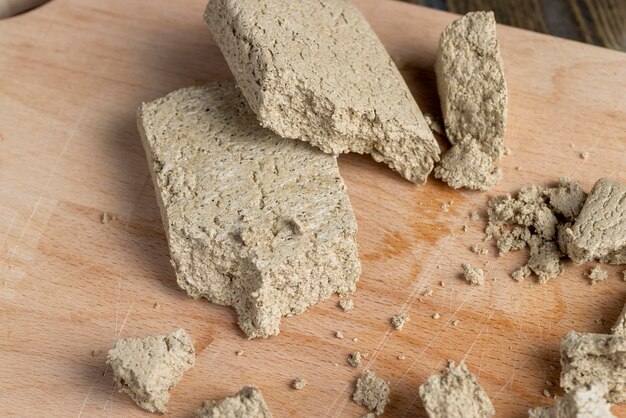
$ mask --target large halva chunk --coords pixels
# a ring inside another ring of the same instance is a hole
[[[465,187],[472,189],[486,190],[494,186],[501,177],[495,163],[503,156],[504,148],[503,139],[507,121],[507,92],[502,62],[496,37],[496,23],[492,12],[472,12],[456,20],[446,27],[441,36],[435,69],[446,134],[453,146],[447,154],[463,156],[462,161],[457,157],[444,156],[441,164],[435,172],[436,176],[455,188]],[[455,162],[469,168],[462,170],[455,169]]]
[[[608,178],[604,178],[597,181],[579,214],[573,226],[565,231],[565,244],[568,256],[577,264],[596,259],[606,263],[617,264],[626,264],[626,186]]]
[[[422,114],[401,75],[376,35],[358,10],[346,0],[319,1],[315,0],[210,0],[205,13],[205,19],[240,88],[262,125],[284,137],[307,141],[328,153],[335,154],[350,152],[371,154],[376,161],[383,162],[412,182],[424,182],[439,157],[440,150]]]
[[[309,306],[327,298],[334,292],[343,294],[354,291],[360,272],[356,240],[356,222],[335,157],[324,153],[303,142],[284,139],[259,125],[233,82],[178,90],[161,99],[142,105],[139,112],[139,125],[156,189],[178,284],[194,298],[204,297],[215,303],[234,307],[238,314],[240,328],[251,338],[278,334],[281,316],[301,313]]]
[[[568,392],[583,384],[591,384],[596,381],[605,382],[608,389],[606,397],[609,402],[616,404],[626,402],[626,337],[618,334],[608,335],[572,332],[566,333],[561,342],[561,369],[560,384],[563,389]]]
[[[179,329],[166,336],[152,336],[141,338],[131,338],[118,340],[113,348],[108,352],[107,363],[111,367],[116,386],[119,391],[128,394],[140,407],[149,411],[163,413],[167,412],[167,403],[170,397],[169,390],[178,383],[184,373],[195,364],[195,352],[192,341],[183,329]]]
[[[614,417],[610,410],[611,406],[604,398],[607,388],[605,382],[595,381],[594,383],[580,385],[561,398],[557,398],[554,406],[540,407],[529,410],[529,418],[607,418]]]

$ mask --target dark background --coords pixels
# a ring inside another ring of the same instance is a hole
[[[534,31],[623,51],[626,51],[626,0],[402,0],[408,2],[461,14],[471,11],[484,10],[490,10],[494,11],[497,22]]]

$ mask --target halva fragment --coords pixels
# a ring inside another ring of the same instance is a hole
[[[349,311],[353,309],[354,305],[353,300],[349,299],[341,299],[339,302],[339,306],[345,311]]]
[[[462,268],[463,266],[463,274],[465,281],[472,285],[483,285],[485,282],[483,270],[479,268],[474,267],[467,263],[463,263]]]
[[[307,1],[277,0],[262,2],[255,0],[209,0],[204,17],[241,90],[262,126],[270,129],[283,137],[307,141],[331,155],[350,152],[371,154],[376,161],[383,162],[410,181],[423,183],[439,158],[439,147],[412,95],[398,70],[374,32],[356,7],[346,1]]]
[[[590,270],[587,274],[587,276],[590,280],[592,285],[602,281],[606,280],[608,276],[607,272],[604,270],[598,265],[595,266],[595,267]]]
[[[419,387],[419,393],[429,418],[488,418],[495,415],[495,411],[491,402],[485,391],[481,388],[473,374],[467,368],[463,361],[458,365],[451,364],[441,375],[433,375],[429,377],[427,382]]]
[[[394,315],[391,319],[391,323],[394,328],[398,330],[402,330],[405,324],[409,322],[411,320],[410,319],[409,315],[405,314],[401,314],[399,315]]]
[[[507,91],[502,62],[496,37],[496,23],[492,12],[472,12],[456,20],[446,27],[441,36],[435,69],[446,133],[453,146],[444,157],[435,172],[436,176],[455,188],[464,187],[472,189],[485,190],[492,188],[500,179],[501,173],[496,164],[504,152],[503,139],[507,122]]]
[[[259,389],[253,386],[246,386],[232,397],[227,397],[219,401],[206,401],[201,409],[197,413],[197,418],[273,418]]]
[[[233,83],[217,83],[206,86],[181,89],[153,102],[142,105],[138,112],[139,126],[156,190],[178,284],[193,298],[203,297],[215,303],[231,306],[237,311],[239,326],[251,338],[278,335],[281,316],[301,313],[309,306],[329,297],[334,293],[343,294],[354,291],[360,272],[356,240],[357,227],[344,183],[339,174],[336,159],[304,143],[281,138],[259,126],[254,115]]]
[[[152,336],[141,338],[120,339],[108,353],[106,364],[110,365],[117,390],[128,395],[142,408],[151,412],[166,413],[169,396],[169,390],[177,384],[185,372],[195,364],[195,352],[192,341],[183,329],[179,329],[166,336]]]
[[[584,384],[577,387],[561,398],[557,398],[554,406],[540,407],[529,410],[529,418],[605,418],[614,417],[610,410],[611,406],[604,398],[607,390],[606,383],[599,381],[595,381],[589,384]]]
[[[356,351],[357,352],[350,353],[348,356],[347,360],[350,366],[356,368],[362,365],[362,355],[360,352]]]
[[[596,182],[580,213],[572,227],[565,231],[565,244],[568,256],[577,264],[592,260],[598,260],[604,263],[617,264],[626,264],[626,186],[611,179],[603,178]]]
[[[292,388],[296,390],[302,390],[308,383],[306,380],[300,377],[297,377],[292,383]]]
[[[583,384],[590,384],[596,381],[601,381],[606,383],[608,390],[606,397],[609,402],[614,404],[626,402],[626,337],[615,334],[611,335],[570,332],[563,337],[561,344],[561,369],[560,384],[563,389],[568,392]]]
[[[382,414],[389,401],[390,388],[387,382],[381,378],[377,376],[371,370],[366,370],[359,378],[357,382],[353,397],[354,402],[361,406],[364,406],[372,411],[377,415]]]
[[[620,335],[626,338],[626,305],[625,305],[622,311],[615,324],[612,328],[612,333],[616,335]]]

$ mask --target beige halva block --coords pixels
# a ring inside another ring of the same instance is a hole
[[[422,114],[401,75],[376,35],[358,10],[346,0],[319,1],[315,0],[210,0],[205,13],[205,19],[240,88],[262,125],[285,137],[307,141],[330,154],[350,152],[371,154],[376,161],[383,162],[410,181],[423,183],[439,158],[440,150]]]
[[[170,396],[168,391],[177,384],[185,372],[195,364],[195,352],[192,341],[183,329],[179,329],[166,336],[152,336],[141,338],[131,338],[118,340],[113,348],[108,352],[107,363],[111,368],[116,387],[119,391],[128,394],[140,407],[149,411],[164,413],[168,411],[166,406]]]
[[[178,90],[161,99],[142,105],[139,111],[139,125],[156,189],[178,284],[193,298],[203,297],[215,303],[234,307],[239,317],[239,326],[251,338],[278,334],[281,316],[301,313],[309,306],[327,298],[332,294],[353,292],[360,273],[356,239],[357,225],[335,157],[324,153],[303,142],[284,139],[259,126],[254,115],[233,82]]]
[[[489,418],[495,415],[495,411],[491,402],[485,391],[479,385],[475,377],[467,368],[463,361],[458,365],[450,364],[443,374],[430,376],[425,384],[419,387],[419,393],[429,418]]]
[[[436,176],[455,188],[465,187],[470,189],[487,190],[494,186],[500,179],[500,173],[496,166],[504,151],[503,139],[507,122],[507,91],[502,62],[496,37],[496,23],[492,12],[472,12],[454,21],[445,28],[441,36],[435,69],[446,134],[453,146],[444,156],[441,164],[435,172]]]
[[[259,389],[253,386],[246,386],[232,397],[227,397],[219,401],[206,401],[201,409],[197,413],[197,418],[272,418],[272,415]]]
[[[607,390],[606,384],[599,381],[588,384],[584,384],[575,388],[563,397],[557,398],[554,406],[540,407],[529,410],[529,418],[605,418],[614,417],[610,410],[611,406],[604,398]]]
[[[563,337],[561,343],[561,367],[560,386],[567,392],[571,391],[580,385],[591,384],[597,381],[606,383],[608,390],[606,397],[609,402],[616,404],[626,402],[626,337],[616,334],[611,335],[570,332]]]
[[[613,264],[626,264],[626,186],[611,179],[604,178],[597,181],[572,227],[566,230],[564,240],[568,256],[577,264],[596,259],[602,262]]]

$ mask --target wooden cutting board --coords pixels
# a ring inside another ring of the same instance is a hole
[[[340,311],[335,297],[283,322],[279,337],[248,341],[236,326],[233,310],[188,298],[175,283],[152,183],[135,125],[135,110],[140,102],[155,99],[174,89],[232,77],[202,20],[204,0],[169,1],[109,0],[53,0],[40,9],[0,22],[0,365],[0,403],[2,416],[132,417],[149,415],[114,390],[110,371],[104,365],[106,352],[117,338],[165,333],[184,326],[196,340],[197,362],[171,393],[170,415],[190,418],[203,401],[233,394],[245,384],[258,384],[276,417],[357,417],[366,412],[349,400],[354,382],[360,371],[347,366],[346,356],[355,349],[368,354],[365,365],[391,382],[391,403],[384,414],[389,417],[425,417],[417,388],[450,359],[466,361],[494,402],[498,417],[525,417],[527,408],[553,403],[542,395],[548,381],[558,384],[560,339],[567,331],[608,332],[626,299],[621,266],[607,266],[607,280],[592,287],[583,274],[592,264],[576,267],[568,263],[564,275],[545,285],[512,282],[508,274],[526,259],[523,251],[498,258],[491,242],[489,256],[477,256],[468,249],[471,244],[482,244],[486,200],[490,194],[516,191],[525,184],[551,184],[564,175],[578,179],[588,191],[598,177],[608,176],[626,182],[626,54],[505,27],[498,28],[510,94],[510,122],[505,140],[513,153],[503,160],[504,179],[492,193],[455,191],[432,179],[424,186],[414,186],[366,156],[340,156],[339,161],[359,223],[359,242],[363,271],[351,313]],[[390,52],[424,111],[439,113],[433,68],[440,31],[456,16],[392,1],[358,0],[358,4]],[[472,288],[460,279],[462,261],[486,266],[487,285]],[[406,310],[412,319],[401,333],[390,329],[389,317]],[[290,383],[299,375],[310,383],[303,391],[291,390]],[[113,223],[100,223],[103,211],[119,216]],[[479,222],[467,218],[472,209],[483,215]],[[626,416],[626,405],[613,409],[615,415]],[[419,296],[428,288],[435,290],[431,297]],[[451,202],[449,213],[441,210],[444,202]],[[341,329],[346,339],[333,337]]]

